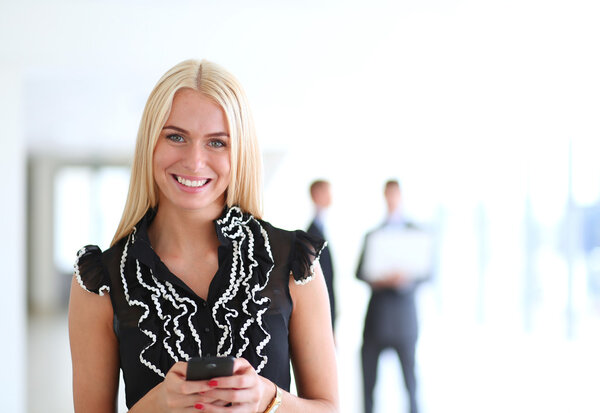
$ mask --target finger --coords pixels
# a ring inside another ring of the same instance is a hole
[[[198,404],[209,404],[212,400],[204,400],[202,396],[196,395],[172,395],[168,400],[167,404],[170,409],[176,409],[172,411],[180,411],[180,409],[192,409]]]
[[[228,377],[220,377],[213,379],[209,380],[187,381],[183,380],[181,385],[179,385],[176,391],[185,394],[209,394],[213,390],[219,388],[225,389],[233,387],[231,382]]]
[[[217,399],[209,396],[205,394],[199,395],[190,395],[184,396],[180,398],[180,403],[176,406],[179,408],[192,409],[196,409],[192,411],[207,411],[208,406],[219,407],[225,407],[231,404],[231,402],[226,400]],[[199,410],[198,405],[202,406]],[[209,409],[208,411],[213,411]]]
[[[218,386],[218,382],[214,380],[192,381],[182,380],[177,387],[176,390],[179,393],[188,395],[193,394],[204,394]]]
[[[249,388],[247,389],[216,389],[209,392],[207,394],[208,397],[225,401],[228,403],[241,404],[250,403],[254,403],[258,401],[258,396],[255,389]]]
[[[232,376],[215,377],[214,379],[199,381],[191,381],[187,383],[194,383],[194,386],[186,389],[186,393],[195,392],[200,392],[205,393],[215,389],[242,389],[251,387],[257,384],[258,378],[257,374],[248,361],[242,358],[239,358],[234,361],[234,372]]]
[[[195,410],[199,412],[214,413],[246,413],[250,411],[256,411],[248,404],[233,404],[227,403],[226,405],[222,405],[210,404],[203,405],[201,410]]]
[[[248,368],[253,369],[253,368],[249,362],[244,358],[236,358],[234,362],[234,375],[241,371],[244,371],[248,369]]]
[[[179,377],[185,378],[186,374],[187,366],[187,362],[176,362],[169,370],[167,374],[174,374]]]
[[[231,389],[233,390],[250,388],[257,385],[258,381],[258,377],[254,370],[243,370],[232,376],[216,378],[209,381],[207,383],[210,388],[206,390],[227,389]]]
[[[221,405],[221,406],[226,404],[230,402],[222,400],[221,400],[209,395],[204,393],[205,394],[189,395],[190,399],[197,403],[208,404]]]
[[[176,371],[174,372],[169,372],[165,378],[166,386],[169,392],[179,395],[198,395],[203,393],[209,390],[214,387],[209,384],[209,381],[191,381],[184,379],[186,378],[178,375],[180,374]]]

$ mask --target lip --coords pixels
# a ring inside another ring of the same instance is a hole
[[[212,183],[212,179],[204,177],[192,176],[177,174],[171,174],[173,180],[178,187],[183,191],[190,193],[197,193],[206,190],[208,186]],[[204,180],[208,181],[203,185],[198,187],[192,187],[184,185],[178,181],[178,177],[186,180],[195,181],[200,181]]]

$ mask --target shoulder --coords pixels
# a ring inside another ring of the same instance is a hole
[[[95,252],[97,256],[97,260],[101,266],[107,270],[112,270],[116,264],[117,268],[120,262],[127,243],[128,243],[129,239],[129,235],[121,239],[114,244],[106,250],[102,251],[97,247],[92,246],[98,248]]]
[[[308,230],[297,229],[293,230],[282,229],[273,225],[267,221],[263,220],[259,220],[260,224],[265,230],[270,240],[277,243],[279,245],[287,246],[292,248],[297,244],[312,245],[319,250],[326,243],[324,239],[317,234],[312,233]]]
[[[295,241],[296,237],[295,231],[292,231],[280,228],[273,225],[269,222],[264,220],[258,220],[259,223],[264,232],[266,243],[269,250],[272,251],[273,258],[276,264],[286,264],[290,259]]]
[[[366,232],[366,233],[364,236],[365,241],[367,241],[371,238],[377,233],[384,229],[385,225],[381,224],[374,228],[373,228]]]
[[[261,221],[270,239],[271,245],[275,245],[278,250],[285,250],[286,261],[290,269],[290,272],[297,284],[303,284],[311,280],[314,276],[314,267],[327,243],[321,237],[310,234],[303,230],[287,230],[276,227],[265,221]]]
[[[89,245],[85,246],[78,251],[76,260],[74,266],[74,275],[79,285],[85,290],[101,295],[110,291],[111,283],[109,274],[118,263],[126,240],[125,238],[103,252],[97,245]]]
[[[285,229],[275,226],[269,222],[261,219],[258,221],[265,230],[269,238],[275,238],[279,241],[287,242],[288,244],[293,242],[295,237],[295,231]]]

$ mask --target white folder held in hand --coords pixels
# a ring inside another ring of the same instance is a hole
[[[417,229],[392,227],[388,226],[377,230],[369,236],[363,260],[363,273],[367,281],[376,281],[387,276],[392,273],[400,272],[406,277],[413,280],[425,278],[432,272],[434,241],[431,234],[425,231]]]

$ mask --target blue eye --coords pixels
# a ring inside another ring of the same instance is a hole
[[[226,144],[224,141],[220,140],[216,139],[218,140],[212,140],[207,144],[211,147],[216,148],[222,148],[226,146]]]
[[[184,142],[184,138],[180,135],[176,134],[168,134],[166,138],[174,142]]]

